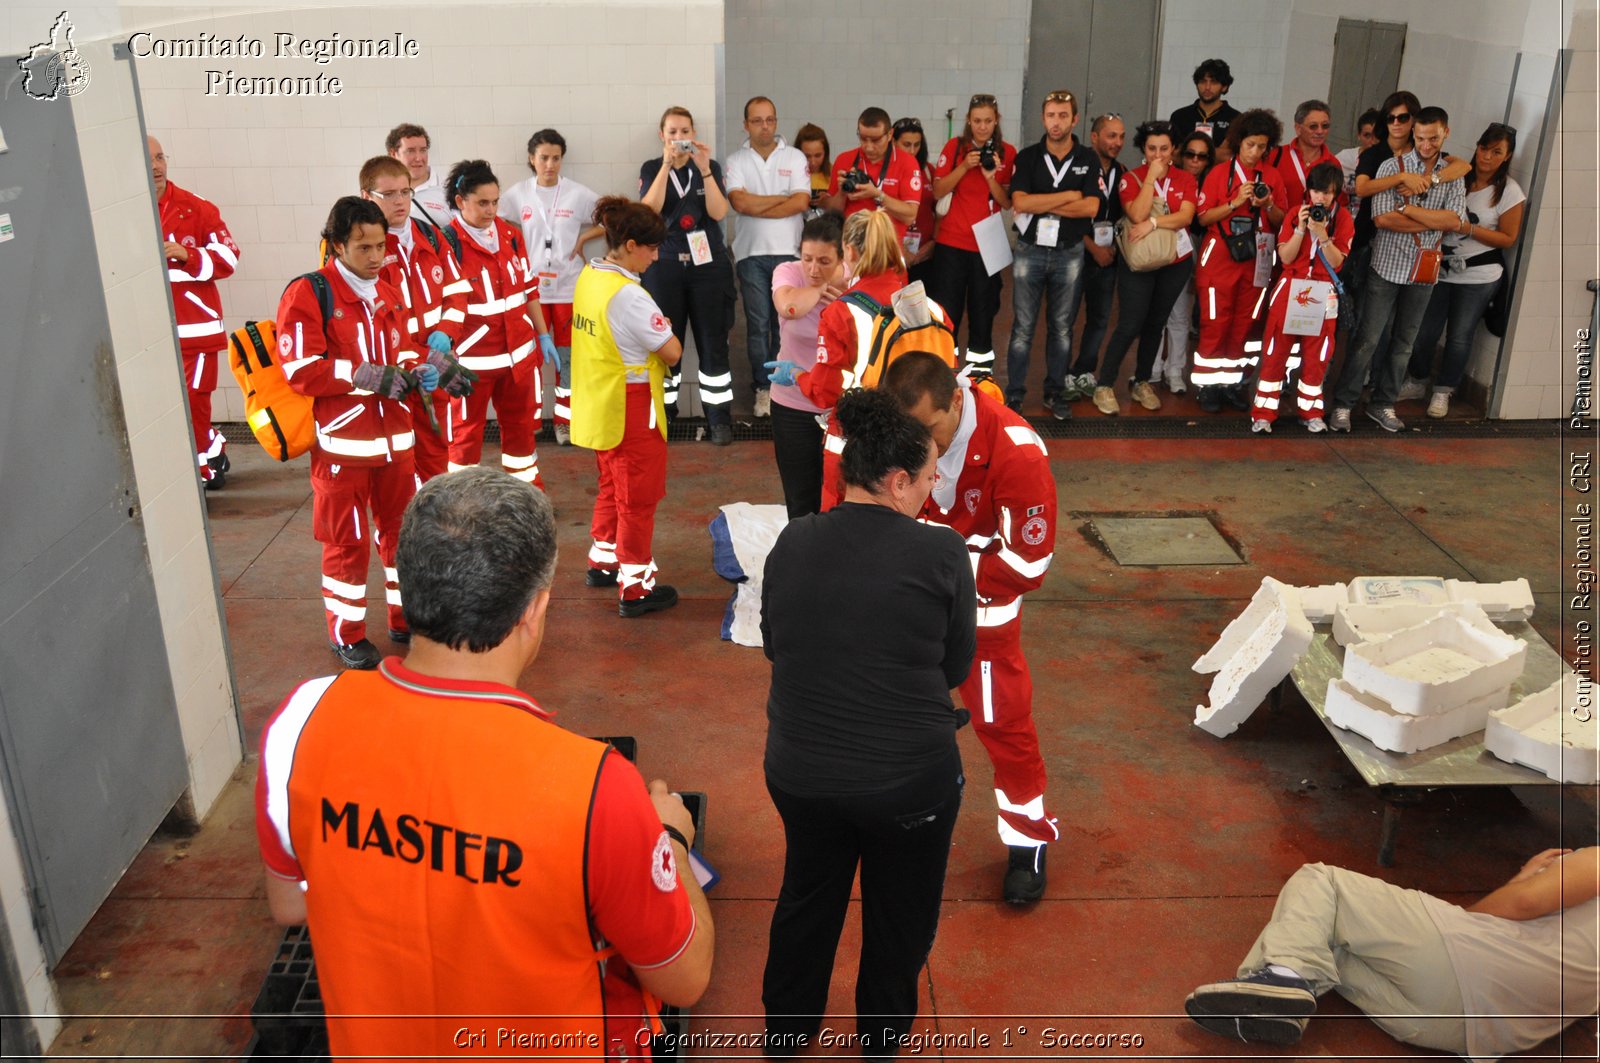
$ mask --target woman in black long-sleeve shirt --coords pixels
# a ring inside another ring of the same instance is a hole
[[[816,1034],[825,1007],[834,957],[858,863],[861,875],[863,942],[855,996],[864,1056],[893,1055],[886,1033],[905,1035],[917,1011],[917,976],[933,944],[951,837],[964,781],[955,735],[957,720],[948,691],[967,676],[975,651],[976,594],[965,543],[948,529],[915,521],[933,485],[936,452],[928,433],[881,391],[847,392],[835,409],[847,438],[841,462],[847,492],[841,506],[788,523],[768,556],[764,577],[762,627],[765,652],[773,664],[765,770],[769,792],[785,826],[785,874],[772,923],[763,991],[771,1056],[792,1055]]]

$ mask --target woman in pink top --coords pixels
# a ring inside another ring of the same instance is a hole
[[[848,284],[841,239],[843,220],[839,213],[829,212],[807,221],[802,232],[799,260],[781,263],[773,273],[772,296],[780,324],[780,359],[796,363],[803,372],[811,369],[816,361],[819,322],[824,308],[845,291]],[[823,418],[826,412],[809,400],[798,386],[773,383],[770,392],[775,455],[790,520],[820,511],[823,476]]]

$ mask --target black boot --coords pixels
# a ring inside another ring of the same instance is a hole
[[[1047,845],[1033,846],[1008,846],[1008,866],[1003,885],[1003,896],[1005,901],[1012,904],[1030,904],[1040,899],[1045,891]]]

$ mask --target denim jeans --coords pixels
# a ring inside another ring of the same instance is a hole
[[[777,255],[748,256],[738,261],[736,267],[746,326],[747,351],[752,373],[754,390],[768,389],[769,379],[764,363],[777,358],[780,347],[779,324],[772,300],[771,287],[773,273],[779,264],[795,260],[795,256]]]
[[[1096,373],[1104,343],[1109,333],[1115,303],[1117,262],[1102,268],[1086,251],[1078,294],[1069,313],[1069,320],[1076,321],[1079,301],[1086,305],[1085,322],[1079,352],[1070,371],[1073,376]]]
[[[1435,286],[1416,284],[1394,284],[1373,271],[1366,276],[1361,321],[1354,346],[1347,356],[1334,397],[1335,408],[1352,409],[1359,400],[1368,369],[1387,329],[1393,324],[1388,355],[1374,367],[1372,392],[1369,407],[1389,407],[1395,405],[1417,334]]]
[[[1413,378],[1426,380],[1429,376],[1435,350],[1442,335],[1445,339],[1444,356],[1432,390],[1452,393],[1459,386],[1469,360],[1478,325],[1500,284],[1499,280],[1481,284],[1440,283],[1435,285],[1418,333],[1407,373]]]
[[[1031,349],[1041,306],[1048,297],[1045,393],[1049,397],[1061,392],[1071,353],[1072,330],[1085,254],[1082,242],[1075,242],[1069,247],[1046,248],[1026,243],[1016,245],[1013,267],[1013,326],[1008,347],[1006,396],[1008,402],[1019,402],[1025,397]]]

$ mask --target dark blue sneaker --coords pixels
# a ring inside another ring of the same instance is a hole
[[[1316,1012],[1316,997],[1309,982],[1300,977],[1279,975],[1264,967],[1235,980],[1200,986],[1185,1001],[1185,1010],[1195,1022],[1214,1033],[1247,1042],[1292,1045],[1299,1041],[1310,1016]]]

